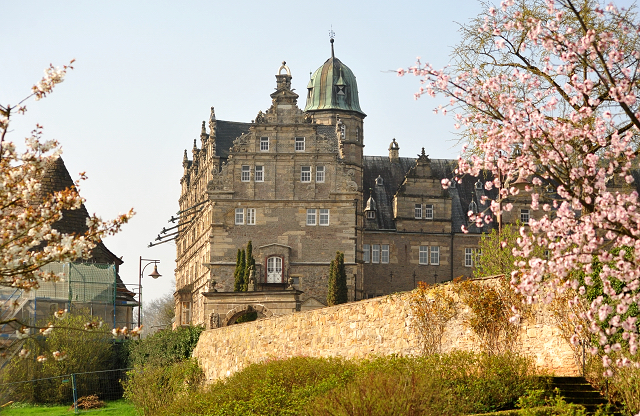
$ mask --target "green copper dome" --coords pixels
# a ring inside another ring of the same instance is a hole
[[[366,116],[360,108],[356,78],[352,71],[338,59],[334,57],[333,48],[333,39],[331,39],[332,43],[332,56],[319,68],[313,73],[307,87],[308,91],[306,105],[303,111],[332,110],[339,110],[354,111]]]

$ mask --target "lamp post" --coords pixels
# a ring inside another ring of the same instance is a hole
[[[141,285],[144,270],[151,264],[155,265],[154,266],[154,270],[148,275],[156,279],[161,276],[157,270],[157,264],[161,260],[149,259],[143,259],[140,255],[139,264],[139,296],[138,319],[138,326],[140,329],[141,323],[141,317],[142,295],[142,283]],[[143,261],[147,262],[144,267],[142,265]]]

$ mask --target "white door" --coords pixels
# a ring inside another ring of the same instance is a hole
[[[282,259],[279,257],[270,257],[267,261],[267,283],[282,283]]]

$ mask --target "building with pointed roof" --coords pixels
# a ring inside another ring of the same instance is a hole
[[[457,161],[430,159],[424,148],[416,158],[400,157],[400,144],[393,138],[387,156],[364,156],[364,122],[365,115],[360,106],[356,78],[352,71],[336,57],[331,38],[331,57],[313,73],[307,87],[306,104],[302,110],[297,105],[298,96],[291,88],[291,71],[284,61],[276,73],[276,91],[271,94],[272,105],[248,124],[218,120],[212,107],[207,130],[203,121],[199,147],[195,141],[190,159],[185,149],[177,242],[176,297],[177,324],[205,324],[208,328],[230,324],[248,311],[264,316],[322,307],[326,304],[327,281],[330,262],[337,251],[344,252],[350,301],[416,288],[418,281],[433,283],[471,275],[480,233],[490,231],[490,225],[476,227],[467,217],[469,205],[485,210],[494,193],[474,184],[480,179],[468,176],[457,181],[448,189],[442,189],[441,180],[453,179]],[[247,245],[252,240],[256,269],[248,293],[233,292],[237,251]]]

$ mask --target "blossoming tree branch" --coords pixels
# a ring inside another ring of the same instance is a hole
[[[92,249],[105,237],[115,233],[133,216],[133,210],[110,221],[104,221],[94,214],[86,220],[86,232],[79,234],[68,234],[57,231],[55,225],[66,212],[79,209],[85,201],[79,194],[79,181],[86,179],[83,173],[73,187],[49,194],[41,193],[41,186],[45,167],[61,155],[60,145],[55,140],[42,140],[42,127],[38,125],[25,140],[25,150],[20,152],[12,141],[7,139],[11,118],[26,111],[25,103],[29,98],[42,99],[52,92],[55,86],[63,81],[67,71],[72,69],[73,60],[69,65],[59,68],[50,67],[45,70],[45,75],[32,89],[32,93],[15,105],[0,105],[0,286],[9,287],[27,291],[39,288],[40,282],[60,279],[56,273],[41,270],[49,263],[75,261],[89,258]],[[53,330],[54,324],[41,329],[40,333],[46,336]],[[30,328],[23,327],[18,331],[23,337],[33,332]],[[58,352],[53,357],[64,355]],[[21,356],[29,352],[22,351]]]
[[[635,13],[591,0],[532,0],[521,2],[504,0],[499,8],[490,8],[469,24],[461,27],[464,39],[454,50],[454,63],[441,71],[421,62],[407,69],[398,70],[399,75],[412,74],[421,78],[421,88],[416,95],[445,96],[449,102],[434,111],[454,113],[456,124],[468,141],[459,160],[456,180],[466,174],[479,175],[482,170],[492,172],[492,179],[485,182],[486,189],[498,188],[500,197],[489,205],[491,209],[470,218],[477,223],[494,221],[513,207],[509,200],[527,195],[533,214],[527,231],[523,226],[514,255],[524,257],[512,275],[512,285],[531,302],[552,300],[557,293],[574,290],[576,295],[571,302],[585,302],[585,294],[592,286],[601,285],[603,294],[593,300],[583,318],[589,325],[577,326],[572,342],[590,339],[593,353],[601,354],[606,376],[617,366],[638,365],[638,329],[637,314],[640,297],[640,211],[636,179],[640,114],[638,91],[640,84],[640,30]],[[536,246],[546,247],[546,256],[533,253]],[[520,178],[527,180],[524,189],[513,185]],[[594,260],[605,266],[594,272]],[[445,188],[451,183],[444,179]]]

